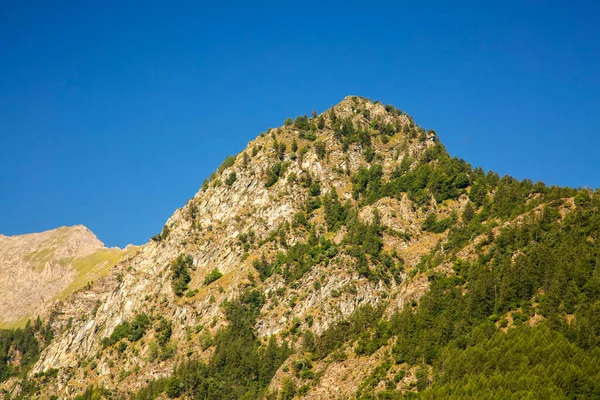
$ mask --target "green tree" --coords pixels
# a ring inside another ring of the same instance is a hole
[[[326,154],[326,150],[325,143],[323,142],[318,141],[314,143],[313,147],[316,154],[319,159],[323,159],[324,158]]]
[[[235,172],[231,172],[225,182],[227,186],[231,186],[237,180],[237,176]]]
[[[191,281],[191,277],[189,273],[189,269],[194,269],[193,264],[193,260],[191,256],[180,255],[171,263],[172,279],[172,285],[174,292],[177,296],[182,296],[187,289],[187,284]]]
[[[319,129],[323,129],[325,126],[325,119],[322,114],[321,116],[319,116],[317,123],[317,128]]]
[[[204,280],[204,285],[208,285],[213,282],[217,280],[222,277],[222,273],[216,268],[215,268],[209,272],[206,276]]]
[[[181,380],[181,379],[175,376],[168,379],[165,389],[165,392],[169,398],[175,398],[179,397],[183,394],[184,390],[184,384]]]

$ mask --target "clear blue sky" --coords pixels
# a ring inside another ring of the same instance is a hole
[[[42,2],[6,0],[0,3],[0,234],[14,234],[46,230],[62,225],[85,224],[108,245],[142,244],[161,229],[167,218],[199,189],[204,178],[228,155],[239,152],[261,131],[281,124],[285,118],[327,108],[347,95],[360,95],[392,104],[413,116],[420,125],[436,130],[451,153],[485,169],[560,185],[600,187],[600,4],[596,1],[556,1],[456,2],[377,2],[327,4],[303,1],[294,7],[281,7],[286,2],[242,4],[231,2],[138,2]]]

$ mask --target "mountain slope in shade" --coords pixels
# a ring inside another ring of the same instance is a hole
[[[11,236],[0,235],[0,296],[3,300],[0,304],[0,326],[4,327],[23,326],[28,318],[46,314],[48,305],[53,301],[66,298],[71,293],[82,288],[87,284],[103,276],[124,257],[133,253],[133,249],[122,250],[117,248],[108,249],[89,229],[81,225],[69,227],[62,227],[45,232]]]

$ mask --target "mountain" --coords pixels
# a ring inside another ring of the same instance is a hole
[[[80,289],[90,282],[103,276],[124,257],[133,253],[133,249],[123,250],[117,248],[109,249],[86,227],[79,225],[71,227],[63,227],[40,233],[12,236],[0,235],[0,297],[4,300],[0,304],[0,326],[5,327],[24,326],[27,319],[44,314],[46,308],[52,301],[63,299],[75,291]]]
[[[53,307],[48,318],[0,335],[0,380],[8,397],[101,398],[319,399],[376,398],[592,398],[600,396],[600,248],[598,242],[600,194],[589,190],[553,187],[483,171],[447,154],[435,131],[423,129],[398,108],[352,95],[325,112],[286,120],[284,126],[263,132],[236,156],[228,157],[192,199],[171,216],[160,233],[101,277]]]

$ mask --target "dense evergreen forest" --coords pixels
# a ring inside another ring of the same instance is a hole
[[[39,316],[34,323],[27,321],[26,326],[22,329],[4,329],[0,330],[0,383],[12,377],[18,377],[23,378],[21,382],[23,389],[20,397],[25,397],[32,393],[36,390],[35,382],[26,379],[26,375],[37,360],[41,351],[53,338],[53,333],[49,325],[43,325]]]

